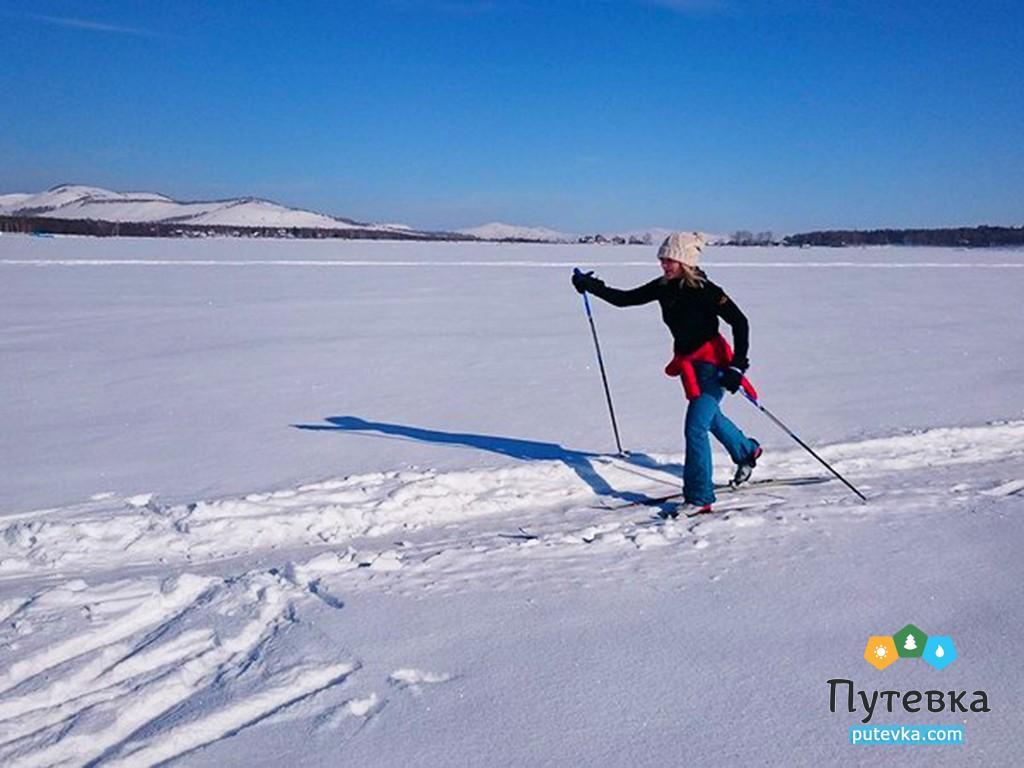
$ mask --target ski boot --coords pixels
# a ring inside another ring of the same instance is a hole
[[[702,514],[707,514],[713,512],[711,504],[701,504],[693,502],[685,502],[668,509],[664,509],[658,513],[658,517],[663,520],[677,520],[681,513],[686,517],[693,517]]]
[[[748,481],[750,478],[758,460],[764,452],[761,446],[754,441],[756,446],[751,456],[742,463],[738,464],[733,478],[730,484],[734,488]]]

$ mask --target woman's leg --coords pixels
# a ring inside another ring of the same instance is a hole
[[[718,400],[711,394],[703,393],[698,397],[688,402],[684,428],[685,446],[684,480],[683,493],[685,502],[703,505],[715,502],[714,486],[712,476],[712,458],[709,431],[712,423],[718,411]]]
[[[717,367],[698,363],[695,367],[702,394],[689,402],[686,414],[684,434],[686,442],[683,491],[685,501],[698,504],[710,504],[715,501],[712,458],[709,431],[722,443],[735,463],[739,464],[747,460],[759,446],[755,441],[747,438],[735,424],[721,413],[719,405],[724,393],[718,379]]]
[[[741,464],[749,459],[757,449],[758,443],[744,434],[734,423],[723,414],[719,408],[710,426],[710,431],[726,449],[735,464]]]
[[[720,383],[718,376],[718,368],[711,366],[701,366],[698,373],[702,393],[710,394],[715,400],[716,405],[715,412],[709,425],[709,430],[725,448],[735,464],[740,464],[748,460],[758,446],[757,442],[745,436],[743,432],[729,419],[721,412],[720,403],[725,393]]]

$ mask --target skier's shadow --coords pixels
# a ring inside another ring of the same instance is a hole
[[[375,436],[474,448],[521,460],[561,460],[598,494],[633,502],[644,500],[645,494],[615,489],[594,469],[594,462],[610,462],[612,455],[568,449],[558,444],[498,436],[441,431],[405,425],[370,421],[351,416],[333,416],[325,419],[326,424],[292,424],[293,428],[317,431],[338,431],[362,433]],[[647,479],[665,483],[666,491],[673,486],[667,480],[645,474],[639,469],[652,469],[681,478],[683,467],[678,464],[662,464],[643,453],[630,453],[618,458],[617,468],[640,476]],[[674,486],[679,489],[678,481]]]

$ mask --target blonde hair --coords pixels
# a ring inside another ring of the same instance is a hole
[[[702,288],[705,284],[707,280],[699,268],[685,264],[680,264],[682,271],[682,276],[681,285],[685,285],[691,288]]]

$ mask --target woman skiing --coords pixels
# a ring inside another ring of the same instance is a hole
[[[658,256],[663,273],[661,277],[631,290],[621,290],[609,287],[591,273],[576,273],[571,280],[577,291],[590,293],[618,307],[636,306],[658,301],[663,320],[672,332],[674,356],[665,370],[668,375],[681,377],[688,401],[685,423],[684,510],[687,514],[709,512],[715,499],[709,431],[721,442],[737,467],[733,480],[735,485],[748,480],[762,451],[757,441],[748,437],[719,410],[724,389],[735,393],[743,382],[744,373],[748,367],[749,329],[746,317],[721,288],[709,280],[697,264],[704,241],[695,233],[680,232],[670,235],[661,245]],[[734,353],[719,332],[719,316],[731,326],[735,347]]]

